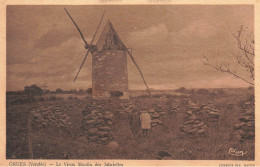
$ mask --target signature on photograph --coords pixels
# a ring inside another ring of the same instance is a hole
[[[238,150],[233,148],[230,148],[228,153],[231,155],[236,156],[242,156],[243,157],[246,153],[247,155],[247,151]]]

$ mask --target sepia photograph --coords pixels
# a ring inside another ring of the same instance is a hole
[[[161,5],[7,5],[6,10],[6,154],[6,160],[42,159],[47,160],[209,160],[255,160],[255,58],[254,5],[198,5],[194,4],[182,5]]]

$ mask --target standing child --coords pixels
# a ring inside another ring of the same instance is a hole
[[[139,117],[137,113],[131,113],[129,116],[129,121],[132,134],[132,138],[134,138],[137,134],[140,127],[140,121]]]
[[[141,112],[140,118],[141,124],[141,128],[142,126],[144,136],[147,136],[148,130],[151,129],[151,117],[149,113],[145,110],[144,110],[142,111]]]

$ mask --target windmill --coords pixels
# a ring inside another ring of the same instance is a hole
[[[140,68],[136,62],[132,54],[129,50],[121,40],[115,30],[111,22],[108,20],[100,36],[95,45],[93,43],[104,16],[105,12],[103,14],[96,30],[90,43],[88,44],[79,28],[67,10],[64,8],[65,11],[77,29],[84,43],[87,50],[86,54],[84,58],[74,79],[73,83],[75,82],[88,55],[91,53],[92,57],[92,94],[93,98],[108,98],[111,96],[111,92],[122,92],[123,94],[122,98],[129,98],[128,87],[127,57],[127,53],[128,54],[138,70],[146,87],[146,89],[150,95],[149,89],[144,77]]]

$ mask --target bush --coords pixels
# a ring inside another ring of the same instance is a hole
[[[92,92],[92,88],[88,88],[85,92],[89,94],[93,93]]]
[[[208,94],[210,92],[206,89],[205,89],[201,88],[203,89],[199,89],[195,92],[198,94]]]
[[[69,96],[68,99],[71,100],[74,98],[71,96]]]
[[[61,88],[57,88],[56,91],[56,93],[63,93],[63,90]]]
[[[187,91],[188,90],[184,87],[182,87],[180,88],[175,90],[175,92],[182,93],[186,93]]]

